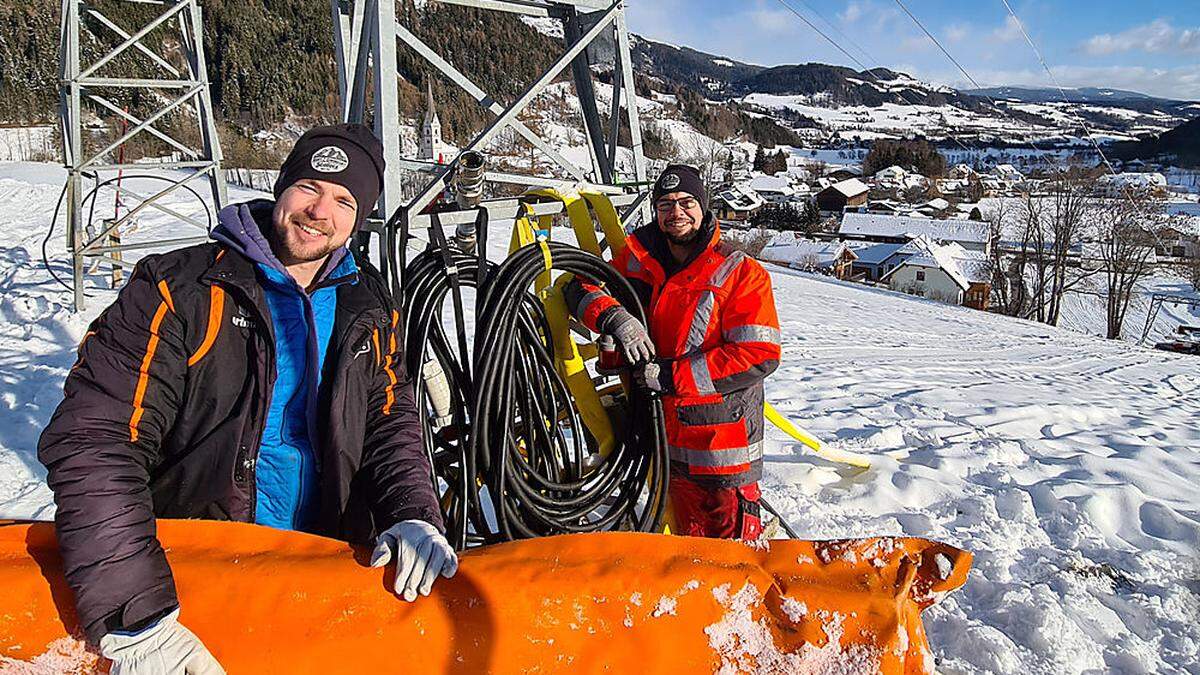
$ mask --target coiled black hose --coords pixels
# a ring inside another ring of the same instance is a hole
[[[535,278],[545,270],[544,251],[536,244],[519,250],[498,266],[445,247],[431,247],[414,258],[404,271],[404,295],[406,302],[406,355],[409,371],[417,376],[427,361],[435,360],[444,372],[451,392],[451,423],[435,430],[426,389],[418,382],[417,401],[452,544],[461,549],[471,545],[563,533],[614,530],[654,531],[660,528],[665,505],[668,464],[661,401],[636,387],[625,396],[624,423],[613,426],[618,436],[614,449],[604,458],[582,422],[567,386],[554,367],[552,337],[542,304],[530,291]],[[571,246],[548,243],[553,268],[603,283],[611,295],[644,322],[644,313],[629,283],[602,259]],[[463,341],[449,337],[443,324],[446,301],[456,286],[476,287],[482,277],[483,289],[477,291],[473,354],[468,365]]]

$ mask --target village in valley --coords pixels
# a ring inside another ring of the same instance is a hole
[[[1042,163],[1020,169],[1012,163],[987,161],[943,167],[943,159],[932,172],[913,165],[891,164],[870,172],[872,153],[860,164],[832,164],[806,157],[804,152],[759,150],[752,166],[736,169],[715,193],[714,213],[763,261],[911,294],[950,304],[1021,315],[993,305],[998,283],[1006,285],[1014,267],[1030,262],[1035,268],[1053,255],[1061,266],[1075,268],[1078,277],[1120,264],[1104,245],[1103,216],[1107,206],[1137,204],[1146,227],[1139,248],[1127,254],[1142,262],[1139,278],[1159,269],[1193,275],[1200,262],[1200,233],[1193,224],[1198,205],[1187,187],[1170,184],[1163,172],[1136,159],[1115,173]],[[925,155],[936,151],[923,141],[888,141],[894,146],[925,146]],[[1055,245],[1056,236],[1070,238]]]

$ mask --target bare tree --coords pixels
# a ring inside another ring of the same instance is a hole
[[[1045,301],[1048,266],[1046,251],[1047,229],[1045,219],[1045,205],[1042,199],[1036,198],[1031,193],[1025,193],[1020,204],[1021,236],[1020,249],[1012,271],[1013,281],[1021,287],[1019,317],[1032,318],[1040,322],[1045,322]]]
[[[1129,200],[1116,200],[1102,211],[1097,221],[1097,244],[1106,279],[1106,338],[1119,339],[1131,299],[1138,283],[1151,271],[1156,262],[1155,248],[1169,219],[1164,213],[1162,201],[1144,194],[1129,194]]]
[[[1063,173],[1051,185],[1051,202],[1049,212],[1050,239],[1047,254],[1049,258],[1048,265],[1050,276],[1046,302],[1045,323],[1057,326],[1060,316],[1062,299],[1069,288],[1086,275],[1081,273],[1075,274],[1073,279],[1068,276],[1072,270],[1079,272],[1080,266],[1072,266],[1069,258],[1071,251],[1080,241],[1086,214],[1089,209],[1089,196],[1094,186],[1094,182],[1076,169]]]
[[[723,145],[714,141],[697,148],[693,154],[687,157],[683,161],[696,167],[699,171],[707,189],[710,193],[715,192],[721,182],[728,182],[733,177],[726,174],[725,166],[731,165],[731,150]]]
[[[997,261],[993,269],[1005,279],[999,306],[1001,312],[1056,326],[1061,318],[1063,298],[1077,285],[1097,272],[1083,268],[1076,252],[1081,242],[1089,214],[1094,208],[1090,196],[1095,182],[1081,171],[1074,169],[1056,174],[1048,183],[1048,195],[1039,197],[1025,192],[1018,206],[1017,217],[1020,223],[1019,243],[1006,270],[1001,261]]]
[[[1014,295],[1013,282],[1004,266],[1005,252],[1003,248],[1005,229],[1005,222],[1009,212],[1006,199],[997,199],[995,208],[990,210],[986,217],[989,224],[989,265],[991,273],[992,295],[990,305],[997,312],[1009,315],[1016,315],[1013,306]]]

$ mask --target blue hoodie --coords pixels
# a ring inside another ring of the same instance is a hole
[[[353,257],[343,248],[334,252],[315,281],[311,294],[300,288],[273,253],[262,229],[270,226],[274,202],[266,199],[224,207],[219,214],[219,224],[211,236],[255,263],[271,317],[275,347],[276,375],[255,468],[255,523],[283,529],[308,529],[319,511],[319,455],[315,450],[317,443],[315,407],[324,359],[331,339],[337,303],[337,286],[358,283],[358,269]]]

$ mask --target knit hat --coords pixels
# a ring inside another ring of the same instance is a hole
[[[685,192],[695,197],[699,203],[702,211],[707,213],[709,200],[707,191],[697,168],[688,165],[680,164],[674,164],[666,167],[654,184],[652,196],[654,203],[664,195],[676,192]]]
[[[357,231],[374,208],[382,189],[385,164],[382,145],[369,128],[360,124],[337,124],[314,127],[301,136],[284,162],[273,188],[274,195],[277,200],[287,188],[301,179],[313,179],[339,184],[350,191],[357,204],[355,226]]]

